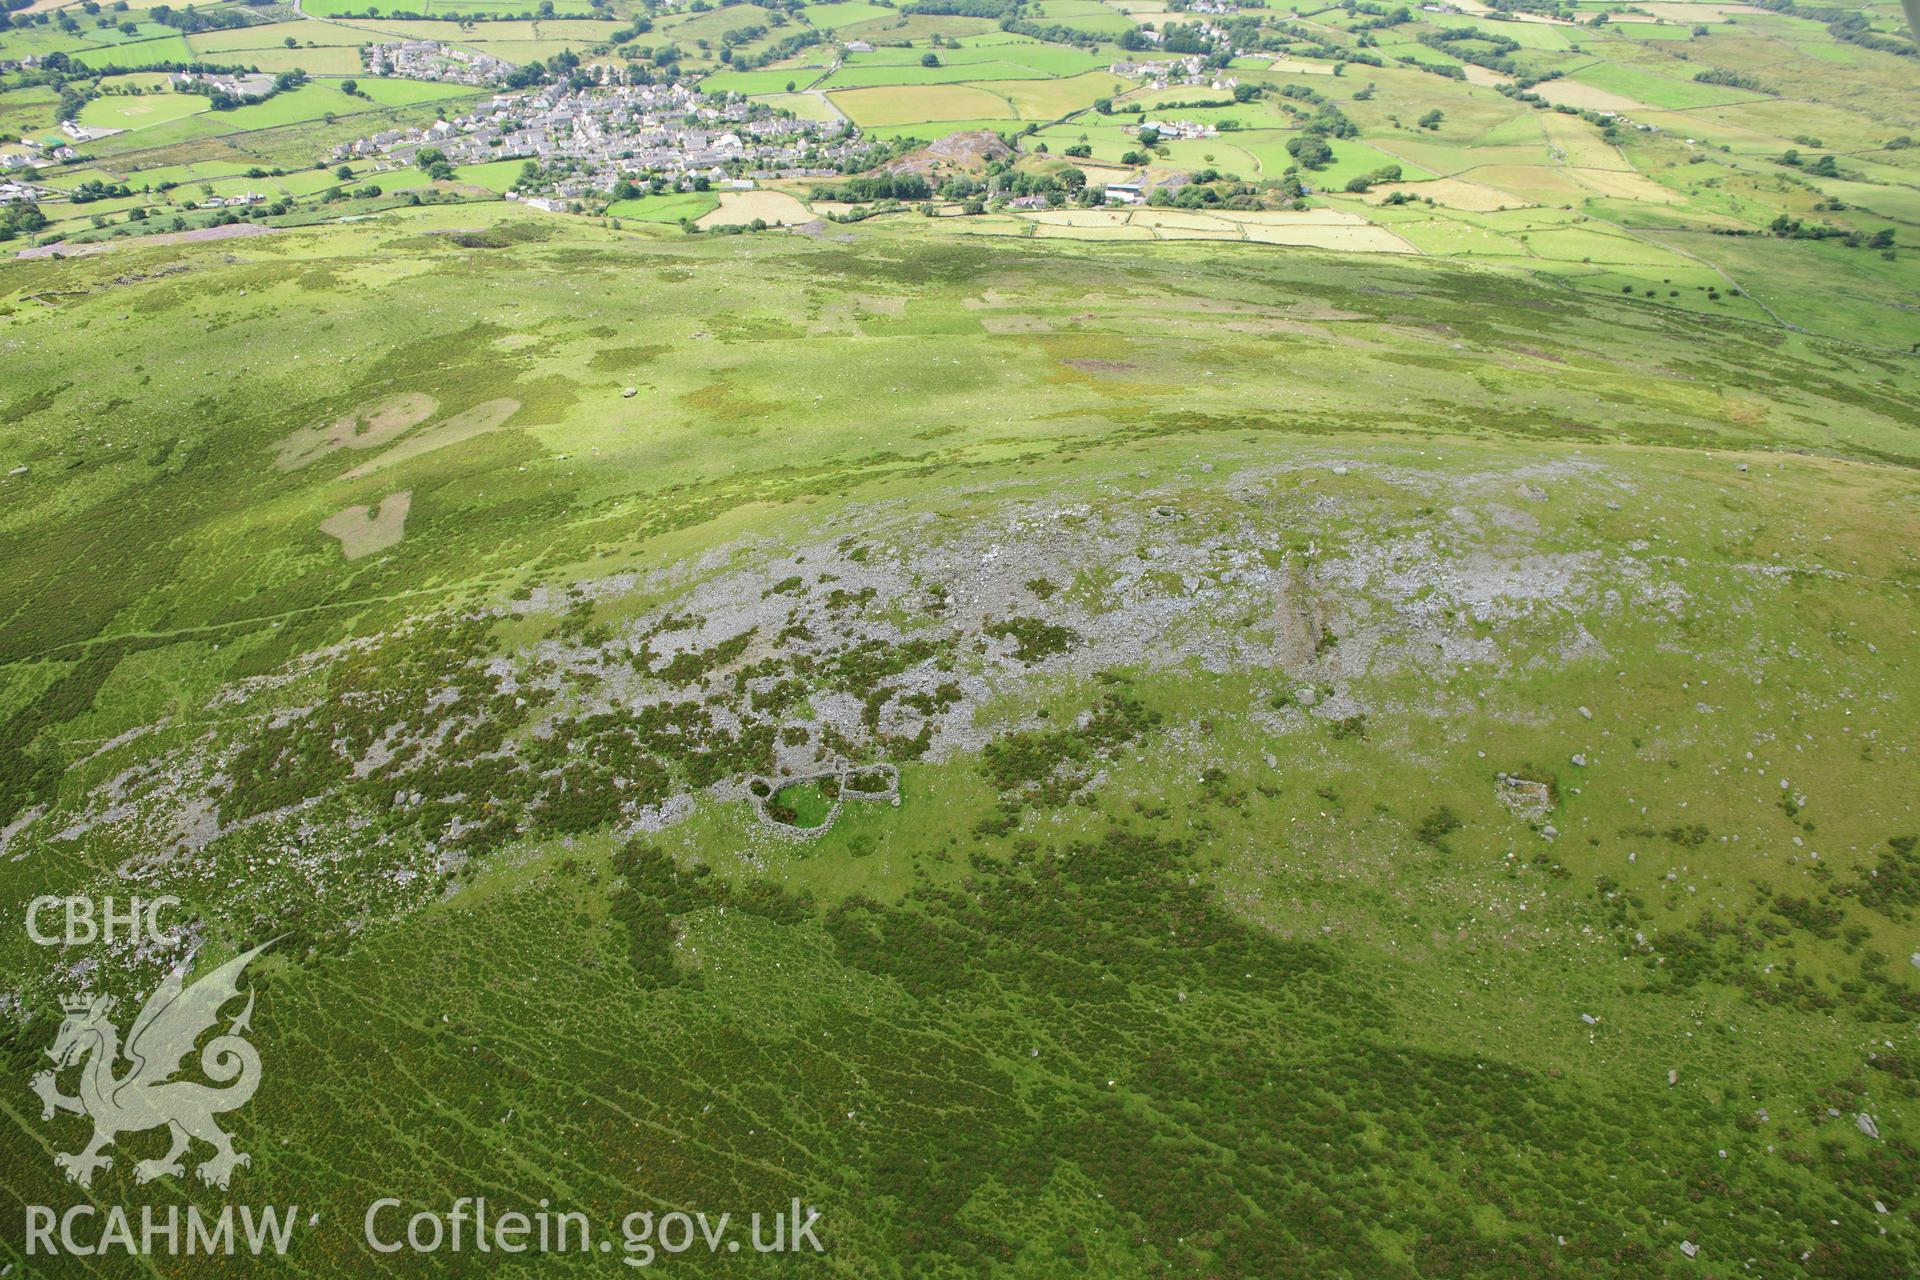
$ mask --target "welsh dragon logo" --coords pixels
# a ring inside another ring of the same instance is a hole
[[[123,1049],[112,1014],[113,998],[70,997],[62,1000],[66,1015],[49,1054],[56,1066],[33,1076],[32,1087],[43,1103],[43,1121],[62,1111],[89,1117],[95,1128],[85,1149],[53,1157],[70,1181],[89,1187],[95,1171],[111,1167],[113,1157],[101,1153],[121,1135],[166,1126],[172,1142],[164,1157],[137,1162],[134,1177],[143,1184],[164,1176],[184,1176],[182,1157],[196,1139],[215,1149],[195,1170],[203,1182],[225,1190],[235,1168],[251,1163],[214,1119],[247,1104],[258,1087],[261,1071],[259,1054],[246,1038],[254,1003],[251,990],[241,1012],[199,1052],[200,1069],[214,1085],[174,1078],[225,1005],[237,998],[240,973],[270,942],[238,956],[188,986],[177,967],[150,996],[133,1023]],[[58,1074],[79,1064],[78,1097],[59,1093]],[[114,1074],[123,1058],[129,1064],[121,1074]]]

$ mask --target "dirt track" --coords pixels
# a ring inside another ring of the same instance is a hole
[[[120,247],[160,245],[218,240],[232,237],[271,234],[279,228],[244,222],[181,232],[80,243],[62,241],[21,250],[16,256],[23,259],[48,257],[57,254],[67,257],[89,255]]]

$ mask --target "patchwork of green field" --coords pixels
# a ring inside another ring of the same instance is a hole
[[[896,86],[843,90],[828,94],[835,107],[860,127],[913,124],[911,123],[999,118],[1017,122],[1021,118],[1009,97],[971,85]]]
[[[979,119],[1050,121],[1089,108],[1096,100],[1127,92],[1130,83],[1104,70],[1110,58],[1003,34],[932,54],[938,65],[926,66],[917,49],[885,48],[850,54],[838,69],[816,83],[831,94],[833,103],[858,125],[884,128],[912,124]]]
[[[1920,187],[1880,185],[1866,182],[1822,179],[1813,181],[1814,189],[1832,199],[1879,215],[1893,222],[1920,227]]]
[[[716,43],[729,33],[755,26],[765,26],[765,13],[757,7],[743,4],[702,11],[692,11],[664,16],[655,22],[652,39],[670,39],[680,44],[685,52],[692,54],[699,50],[684,47],[703,41]],[[750,44],[741,47],[751,49]]]
[[[1097,100],[1125,89],[1126,81],[1105,71],[1094,71],[1070,77],[1040,80],[1026,79],[1003,81],[983,80],[975,83],[982,91],[1003,97],[1013,105],[1022,118],[1032,120],[1053,120],[1084,111]]]
[[[1433,177],[1433,173],[1396,155],[1358,140],[1341,140],[1333,145],[1333,160],[1323,169],[1314,171],[1308,178],[1313,184],[1331,190],[1341,190],[1350,179],[1367,175],[1388,167],[1398,167],[1404,180],[1413,181]],[[1276,175],[1284,169],[1279,157],[1270,153],[1263,155],[1263,166]]]
[[[1879,331],[1897,345],[1912,328],[1905,255],[1862,251],[1864,240],[1890,232],[1897,243],[1920,225],[1920,163],[1886,145],[1920,129],[1902,94],[1911,60],[1850,45],[1844,85],[1824,82],[1838,63],[1805,56],[1808,48],[1837,45],[1822,23],[1778,14],[1700,9],[1709,33],[1695,37],[1688,12],[1658,10],[1654,19],[1598,27],[1421,10],[1411,21],[1366,31],[1387,64],[1334,63],[1294,45],[1273,57],[1239,56],[1232,68],[1243,92],[1200,84],[1139,91],[1104,69],[1127,51],[1055,44],[975,18],[913,14],[857,3],[807,6],[800,18],[821,31],[878,40],[871,51],[822,44],[775,67],[739,72],[717,63],[719,38],[765,16],[765,10],[735,6],[657,14],[650,40],[674,43],[711,90],[739,92],[823,122],[846,117],[877,137],[934,140],[962,130],[1049,126],[1018,145],[1054,154],[1085,144],[1089,161],[1115,171],[1139,148],[1128,121],[1089,110],[1100,98],[1221,128],[1219,137],[1161,143],[1144,168],[1150,182],[1208,168],[1251,184],[1298,180],[1341,204],[1348,184],[1399,168],[1400,181],[1378,187],[1369,205],[1400,198],[1421,201],[1404,240],[1426,251],[1551,273],[1578,288],[1670,291],[1673,280],[1718,272],[1721,287],[1685,303],[1699,308],[1752,310],[1744,273],[1778,269],[1800,289],[1802,259],[1839,254],[1834,286],[1868,318],[1847,332]],[[312,87],[244,112],[209,113],[176,103],[88,102],[81,122],[124,131],[91,146],[96,160],[146,167],[214,159],[213,147],[237,144],[270,167],[300,167],[320,140],[355,136],[349,116],[368,102],[324,101]],[[607,41],[624,18],[465,22],[299,18],[187,38],[195,56],[244,55],[260,66],[346,76],[357,69],[353,45],[370,38],[448,38],[520,62]],[[1582,109],[1628,111],[1630,123],[1541,109],[1476,81],[1451,80],[1391,61],[1459,62],[1417,36],[1472,28],[1487,36],[1447,46],[1469,56],[1507,51],[1521,67],[1565,73],[1535,90]],[[1462,215],[1525,207],[1577,209],[1594,220],[1574,232],[1521,242],[1534,233],[1460,221]],[[1022,16],[1036,24],[1172,19],[1163,6],[1056,0]],[[1332,162],[1301,170],[1289,148],[1319,102],[1332,105],[1357,127],[1354,135],[1331,137]],[[1319,39],[1350,46],[1373,15],[1331,9],[1303,20]],[[1787,245],[1772,230],[1777,216],[1830,226],[1852,247]],[[175,53],[179,35],[143,21],[130,48]],[[1842,167],[1804,175],[1778,163],[1789,147],[1803,153],[1802,171],[1829,153]],[[79,32],[12,30],[5,39],[96,41],[83,24]],[[373,96],[419,111],[429,99],[383,85]],[[15,109],[45,133],[45,94]],[[126,209],[58,210],[60,225]],[[1730,232],[1759,232],[1764,240],[1733,247]],[[1655,245],[1650,232],[1683,239]],[[95,42],[86,58],[113,52]]]
[[[545,19],[530,21],[492,20],[459,24],[445,20],[422,21],[388,19],[350,20],[322,24],[358,43],[396,39],[434,40],[470,47],[481,47],[500,42],[527,43],[557,43],[580,48],[602,43],[627,24],[611,20]]]
[[[199,95],[173,92],[161,85],[148,92],[108,92],[84,105],[77,118],[81,124],[93,129],[134,130],[179,120],[211,109],[209,98]],[[115,81],[134,80],[138,77],[111,77],[103,82],[103,90],[113,86]]]
[[[740,71],[719,71],[702,81],[703,89],[713,93],[736,93],[752,96],[775,94],[788,91],[789,85],[794,89],[805,89],[814,85],[825,72],[826,67],[802,69]]]
[[[925,142],[932,142],[960,132],[986,131],[1010,135],[1018,132],[1028,123],[1018,118],[1003,116],[966,119],[920,120],[890,124],[862,125],[862,132],[877,138],[913,138]]]
[[[147,149],[203,139],[214,139],[378,111],[383,108],[423,105],[474,96],[476,91],[469,86],[394,79],[366,79],[359,84],[363,97],[349,96],[334,82],[316,81],[273,96],[259,103],[219,112],[207,112],[100,140],[89,145],[98,155],[107,156],[134,149]]]
[[[1053,153],[1063,152],[1065,148],[1084,144],[1091,149],[1091,160],[1111,165],[1120,165],[1122,155],[1139,147],[1130,128],[1096,119],[1081,117],[1066,123],[1046,126],[1023,141],[1022,146],[1031,149],[1044,145]]]
[[[88,47],[88,42],[77,33],[71,34],[49,27],[28,27],[14,26],[0,32],[0,55],[9,60],[18,60],[28,57],[39,57],[52,52],[69,52]]]
[[[1203,110],[1213,107],[1232,111],[1238,109],[1244,104],[1236,104],[1230,91],[1212,89],[1207,87],[1183,85],[1159,90],[1148,88],[1139,89],[1124,96],[1124,106],[1139,106],[1143,112],[1154,112],[1172,106],[1193,110]],[[1247,107],[1247,112],[1258,111],[1259,107]]]
[[[289,49],[283,47],[241,51],[228,55],[245,62],[248,67],[273,76],[288,71],[299,71],[315,77],[356,77],[363,73],[364,62],[357,48],[341,46]]]
[[[701,192],[687,192],[612,202],[607,209],[608,216],[623,220],[665,224],[677,224],[684,220],[697,220],[720,208],[720,201],[717,195]]]
[[[1824,144],[1847,151],[1872,149],[1883,146],[1890,138],[1900,136],[1890,131],[1899,125],[1900,115],[1876,116],[1872,101],[1853,102],[1845,105],[1824,103],[1789,103],[1770,99],[1734,107],[1687,113],[1687,120],[1701,115],[1710,121],[1737,121],[1757,131],[1771,131],[1774,137],[1790,144],[1792,140],[1818,130]]]
[[[72,53],[73,60],[92,68],[104,71],[113,68],[129,70],[195,61],[192,50],[184,38],[178,35],[164,35],[158,37],[104,47],[89,47]]]
[[[1520,21],[1506,22],[1489,22],[1479,15],[1438,13],[1430,16],[1423,14],[1422,21],[1443,29],[1469,28],[1494,33],[1504,40],[1510,40],[1529,50],[1564,51],[1576,44],[1589,45],[1597,39],[1605,39],[1605,35],[1561,24],[1536,23]],[[1625,24],[1610,24],[1606,31],[1611,32],[1623,28]]]
[[[1920,710],[1920,378],[1905,353],[1462,263],[1193,238],[1234,214],[1137,209],[1141,243],[947,233],[1013,219],[882,219],[811,234],[716,235],[528,212],[500,200],[240,238],[0,265],[1,554],[12,587],[0,629],[0,914],[19,922],[37,894],[176,894],[183,936],[138,948],[0,941],[16,1099],[0,1109],[0,1185],[17,1205],[299,1204],[293,1248],[272,1261],[29,1257],[17,1223],[0,1230],[0,1264],[27,1275],[470,1275],[474,1255],[376,1254],[361,1235],[374,1197],[437,1213],[484,1189],[490,1211],[578,1210],[613,1249],[542,1256],[538,1274],[608,1274],[627,1213],[817,1207],[823,1256],[781,1262],[812,1274],[1276,1277],[1909,1275],[1920,1265],[1915,929],[1920,890],[1909,730]],[[28,1096],[76,990],[116,997],[122,1027],[176,962],[198,974],[269,940],[248,981],[259,1092],[221,1121],[250,1161],[225,1189],[152,1167],[166,1136],[126,1131],[83,1190],[54,1164],[88,1129]],[[1510,236],[1583,232],[1576,209],[1478,215]],[[677,1274],[734,1275],[705,1249],[657,1260]],[[1294,223],[1356,227],[1327,208]]]
[[[831,32],[854,25],[897,16],[893,7],[860,2],[862,0],[843,0],[838,3],[808,3],[803,12],[809,24],[822,31]]]
[[[384,5],[366,0],[303,0],[299,10],[307,16],[324,19],[338,17],[377,18],[384,12],[403,11],[435,19],[455,20],[472,19],[482,24],[497,18],[534,20],[541,12],[538,4],[519,3],[514,0],[402,0]],[[601,15],[588,4],[574,0],[560,0],[550,17],[565,19],[594,19]]]
[[[218,54],[242,50],[285,48],[288,39],[302,47],[357,46],[372,40],[372,33],[345,24],[306,19],[195,33],[187,37],[190,46],[209,61]],[[396,23],[395,28],[407,25]]]
[[[776,110],[788,111],[798,118],[829,124],[839,124],[843,119],[822,93],[792,93],[761,94],[756,100]]]
[[[0,129],[13,136],[32,136],[57,127],[60,102],[58,93],[49,86],[24,86],[0,94]]]
[[[991,19],[942,14],[926,14],[908,12],[834,28],[831,34],[838,40],[849,41],[857,39],[879,44],[896,41],[930,42],[935,35],[951,40],[998,32],[997,24]]]
[[[1101,0],[1035,0],[1024,7],[1032,21],[1044,27],[1063,26],[1078,34],[1105,37],[1113,37],[1136,28],[1134,19]]]
[[[459,181],[475,185],[500,193],[507,191],[521,175],[526,162],[521,159],[511,159],[487,163],[456,166],[455,173]]]
[[[916,60],[910,64],[883,60],[877,63],[864,62],[865,54],[854,54],[837,70],[820,83],[822,88],[836,90],[891,86],[913,86],[953,84],[979,80],[988,77],[1001,78],[1045,75],[1013,63],[995,62],[976,62],[960,65],[923,66]]]
[[[1021,34],[997,31],[990,33],[958,39],[959,48],[950,47],[939,54],[943,61],[961,63],[972,61],[994,61],[1018,64],[1049,75],[1069,76],[1108,66],[1114,59],[1106,53],[1052,44]]]
[[[1727,32],[1737,29],[1726,25],[1698,24],[1705,27],[1704,31],[1696,32],[1693,27],[1669,23],[1622,22],[1608,24],[1615,33],[1636,40],[1671,41],[1689,41]]]
[[[1879,347],[1911,347],[1920,340],[1920,327],[1907,320],[1920,280],[1920,272],[1905,255],[1891,263],[1877,255],[1863,254],[1832,242],[1755,240],[1650,229],[1644,235],[1725,271],[1784,322]]]
[[[1011,234],[1032,234],[1041,239],[1059,238],[1094,241],[1215,240],[1360,253],[1413,253],[1416,247],[1390,229],[1373,223],[1362,215],[1331,210],[1194,212],[1154,208],[1098,209],[1053,210],[1024,214],[1012,225],[999,229]]]
[[[1584,67],[1572,73],[1570,79],[1657,109],[1682,110],[1754,101],[1763,96],[1736,88],[1698,83],[1690,79],[1667,76],[1616,62],[1603,62]]]
[[[63,53],[76,56],[89,51],[99,53],[109,49],[175,35],[174,29],[130,14],[114,15],[124,21],[110,21],[105,26],[86,24],[78,25],[71,31],[50,25],[27,25],[23,19],[0,31],[0,59],[13,60]],[[132,32],[124,30],[123,23],[134,28]]]
[[[171,35],[175,29],[160,23],[142,19],[110,24],[89,29],[83,28],[81,34],[91,43],[110,46],[122,46],[140,43],[159,37]]]

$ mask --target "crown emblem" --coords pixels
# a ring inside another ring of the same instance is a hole
[[[93,1001],[91,996],[83,993],[75,995],[65,995],[60,998],[60,1002],[65,1012],[72,1014],[85,1013],[91,1008]]]

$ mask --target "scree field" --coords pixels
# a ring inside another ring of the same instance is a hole
[[[906,1277],[1747,1277],[1900,1280],[1920,1264],[1920,148],[1920,65],[1897,5],[1668,3],[1296,9],[1115,0],[543,7],[456,0],[383,15],[352,0],[151,10],[38,2],[0,28],[0,148],[14,155],[0,321],[0,1275],[103,1277],[602,1275]],[[625,154],[444,155],[497,93],[518,113],[641,85],[692,85],[686,120],[809,131],[825,162],[665,170]],[[285,1253],[122,1248],[100,1238],[105,1216],[264,1207],[292,1215]],[[593,1244],[523,1253],[406,1246],[407,1219],[478,1196],[498,1215],[577,1212]],[[521,84],[371,74],[360,46],[409,39],[536,71]],[[162,934],[87,936],[35,900],[166,897]],[[231,1158],[190,1117],[224,1079],[208,1037],[244,1041],[251,1100],[216,1117]],[[152,995],[214,1001],[155,1088]],[[630,1215],[732,1214],[732,1244],[635,1242]],[[745,1221],[813,1211],[820,1246],[760,1252]],[[184,66],[258,79],[250,103],[171,87]],[[263,945],[226,1001],[221,966]],[[30,1228],[82,1206],[69,1240]]]

